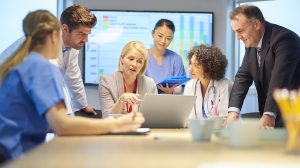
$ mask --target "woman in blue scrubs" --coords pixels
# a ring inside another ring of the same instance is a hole
[[[38,10],[28,14],[23,21],[23,29],[26,39],[19,49],[0,66],[0,80],[1,84],[0,89],[0,151],[6,160],[15,159],[43,142],[49,129],[53,130],[57,135],[79,135],[102,134],[113,132],[121,132],[132,131],[139,127],[144,120],[143,116],[139,113],[125,115],[117,119],[106,119],[102,120],[76,117],[68,117],[66,114],[66,109],[62,87],[64,81],[59,69],[48,61],[50,59],[55,59],[61,51],[62,42],[60,25],[57,19],[50,12],[43,10]]]
[[[155,83],[157,84],[161,82],[166,78],[172,76],[186,76],[185,70],[181,56],[175,52],[171,50],[167,49],[172,41],[174,36],[175,28],[174,24],[171,20],[165,19],[161,19],[156,23],[152,32],[153,42],[153,47],[148,50],[149,55],[147,69],[145,75],[150,77],[154,79]],[[163,93],[172,94],[176,86],[177,85],[171,86],[173,87],[158,85],[159,93]]]

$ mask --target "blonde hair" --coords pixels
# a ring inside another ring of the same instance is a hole
[[[123,48],[120,57],[119,56],[118,70],[122,72],[123,70],[123,66],[121,61],[122,57],[124,57],[128,52],[132,50],[136,50],[137,51],[143,55],[145,59],[144,64],[142,68],[139,73],[139,75],[144,75],[145,72],[147,67],[148,59],[148,52],[146,47],[142,42],[138,41],[129,41]]]
[[[38,45],[41,45],[45,44],[47,37],[54,31],[60,32],[60,24],[56,17],[48,11],[46,10],[37,10],[27,14],[25,18],[23,20],[23,31],[25,35],[26,38],[22,45],[18,48],[16,52],[11,55],[4,63],[0,65],[0,82],[4,79],[11,69],[20,64],[30,51]]]

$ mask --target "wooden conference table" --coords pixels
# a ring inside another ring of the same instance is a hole
[[[23,157],[4,166],[5,167],[26,167],[30,168],[61,167],[80,167],[84,168],[97,167],[105,168],[106,167],[123,167],[127,168],[140,167],[171,167],[194,168],[196,167],[203,168],[210,164],[222,164],[218,167],[232,167],[227,165],[236,164],[240,164],[245,165],[258,163],[259,164],[273,164],[270,168],[276,165],[279,167],[288,164],[285,168],[290,164],[297,164],[296,167],[300,167],[300,155],[288,155],[284,150],[285,142],[282,140],[266,140],[262,141],[259,147],[250,149],[233,149],[229,147],[226,139],[213,136],[211,142],[192,142],[188,129],[152,129],[148,135],[111,135],[89,136],[79,137],[75,136],[67,137],[56,137],[51,141],[40,146],[27,154]],[[235,167],[241,167],[240,165]]]

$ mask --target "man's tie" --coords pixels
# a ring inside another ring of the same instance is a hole
[[[261,48],[256,48],[257,52],[257,58],[258,64],[260,67],[261,54]]]
[[[70,47],[63,47],[62,50],[63,55],[65,52],[72,50],[71,49]]]

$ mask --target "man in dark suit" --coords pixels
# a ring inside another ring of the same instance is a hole
[[[291,31],[283,27],[265,21],[262,13],[259,8],[252,6],[240,6],[233,10],[230,17],[232,28],[239,40],[243,41],[246,49],[242,64],[236,75],[229,102],[229,111],[227,121],[228,123],[237,118],[248,90],[254,80],[258,95],[259,110],[263,127],[267,128],[278,127],[282,126],[282,121],[278,107],[275,102],[272,95],[272,91],[277,88],[297,89],[300,85],[300,39],[298,35]]]

